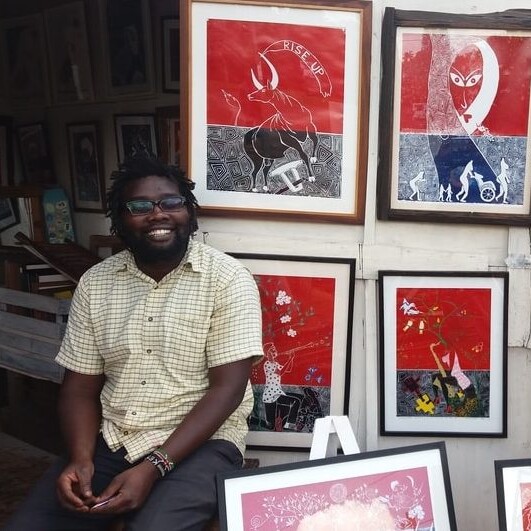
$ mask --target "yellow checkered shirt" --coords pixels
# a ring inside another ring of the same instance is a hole
[[[128,461],[134,462],[163,443],[208,389],[208,368],[256,356],[262,356],[262,333],[260,300],[256,284],[250,272],[237,260],[199,242],[191,241],[187,254],[179,266],[158,283],[138,269],[131,253],[127,250],[110,257],[93,267],[83,275],[75,291],[65,336],[55,361],[68,369],[83,374],[106,374],[106,379],[101,395],[103,420],[101,429],[108,446],[113,450],[125,447]],[[241,404],[212,437],[233,442],[244,453],[247,418],[253,407],[252,389],[249,383]]]

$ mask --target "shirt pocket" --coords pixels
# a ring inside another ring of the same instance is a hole
[[[205,347],[210,325],[210,316],[198,314],[194,315],[181,313],[174,313],[170,316],[162,319],[161,328],[163,340],[161,346],[161,361],[171,373],[183,376],[204,378],[207,368]]]

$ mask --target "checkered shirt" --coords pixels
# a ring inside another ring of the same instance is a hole
[[[71,371],[94,375],[105,373],[106,378],[101,395],[103,436],[112,451],[125,446],[128,461],[134,462],[164,442],[209,388],[208,369],[251,357],[262,356],[262,336],[260,300],[256,284],[250,272],[237,260],[199,242],[190,241],[188,252],[180,265],[158,283],[138,269],[131,252],[125,251],[110,257],[93,267],[83,275],[75,291],[65,336],[55,361]],[[253,407],[252,389],[248,382],[243,402],[211,438],[233,441],[243,454],[247,429],[247,418]]]

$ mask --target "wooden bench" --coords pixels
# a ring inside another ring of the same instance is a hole
[[[59,348],[65,330],[67,318],[70,306],[70,300],[64,300],[42,295],[23,292],[6,288],[0,288],[0,367],[33,377],[52,381],[58,383],[62,381],[64,370],[54,360]]]

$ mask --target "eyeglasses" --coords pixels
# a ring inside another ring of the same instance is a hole
[[[170,197],[166,197],[157,201],[142,199],[133,200],[125,202],[125,206],[129,211],[131,215],[145,215],[154,212],[155,206],[157,206],[164,212],[175,212],[180,210],[186,205],[186,199],[181,196],[172,196]]]

